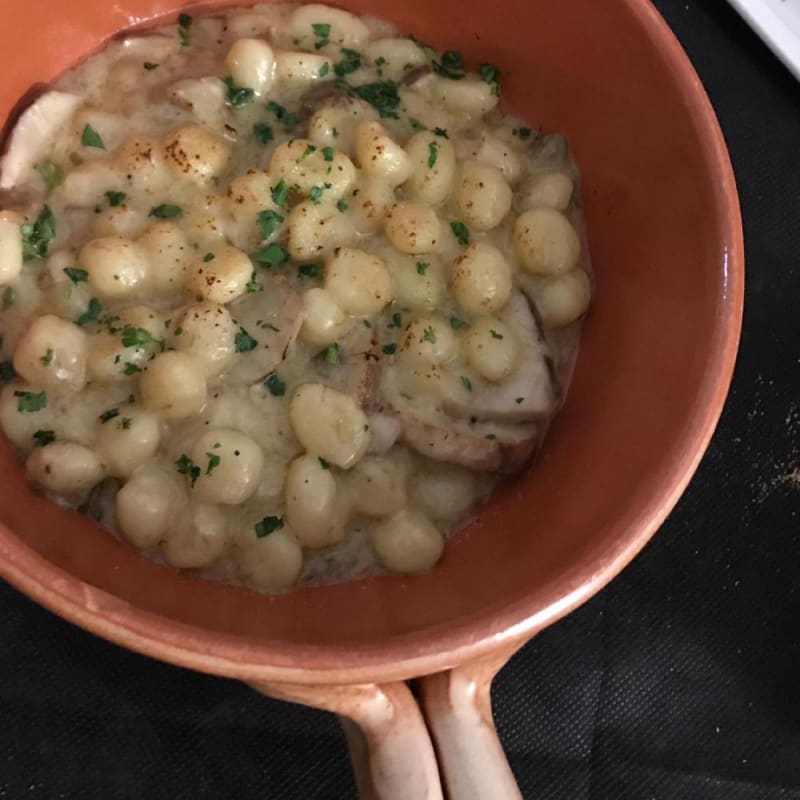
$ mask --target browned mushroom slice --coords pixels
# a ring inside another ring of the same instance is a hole
[[[502,317],[503,321],[515,332],[520,348],[519,364],[514,373],[498,384],[481,381],[472,381],[473,390],[467,399],[446,398],[443,402],[443,409],[455,417],[466,419],[474,418],[502,422],[523,422],[548,418],[553,414],[558,404],[559,393],[555,384],[549,349],[542,336],[528,301],[523,294],[516,293],[511,298]]]
[[[47,147],[53,136],[68,120],[83,101],[80,96],[58,91],[48,91],[40,96],[26,109],[22,112],[8,138],[6,150],[0,162],[0,189],[9,189],[27,178],[33,165],[43,157]]]
[[[301,296],[295,292],[284,278],[269,276],[261,279],[262,291],[249,293],[230,305],[229,310],[239,329],[237,336],[237,350],[241,355],[230,371],[235,377],[246,382],[255,383],[277,368],[285,359],[298,334],[303,321],[304,309]]]
[[[401,84],[407,87],[411,87],[419,82],[433,73],[432,66],[425,64],[413,68],[404,74],[401,80]]]
[[[539,423],[515,424],[491,423],[476,423],[470,427],[472,434],[488,439],[497,443],[500,449],[501,457],[500,472],[508,475],[518,473],[528,465],[542,441],[546,425]]]

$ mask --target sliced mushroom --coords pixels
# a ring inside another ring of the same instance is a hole
[[[207,76],[208,77],[185,79],[171,85],[167,90],[167,96],[171,101],[188,109],[200,123],[216,129],[223,127],[225,120],[225,86],[219,78]]]
[[[246,382],[254,383],[261,380],[283,362],[296,339],[303,321],[304,310],[301,296],[293,290],[285,278],[277,276],[260,279],[263,290],[253,293],[249,293],[229,306],[229,310],[239,328],[240,338],[236,343],[241,356],[230,371],[235,377]]]
[[[121,486],[120,481],[114,478],[106,478],[90,490],[85,501],[80,510],[98,523],[110,528],[114,528],[116,517],[116,496]]]
[[[443,403],[444,410],[455,417],[466,419],[474,418],[502,422],[523,422],[549,418],[556,410],[559,400],[559,393],[554,377],[550,352],[527,298],[519,293],[514,293],[501,318],[515,333],[520,349],[519,363],[515,371],[507,378],[497,384],[477,380],[472,382],[473,390],[466,401],[460,398],[444,398]]]
[[[413,68],[404,74],[400,82],[403,85],[407,87],[412,87],[419,82],[433,73],[432,66],[425,64]]]
[[[21,114],[8,139],[6,151],[0,162],[0,189],[8,189],[23,181],[28,175],[33,165],[43,157],[54,134],[68,120],[84,100],[79,96],[59,91],[48,91],[42,95]]]

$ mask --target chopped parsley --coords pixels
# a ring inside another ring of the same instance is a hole
[[[428,148],[429,153],[427,163],[429,168],[433,168],[437,162],[438,154],[438,145],[436,141],[430,141]]]
[[[142,328],[138,328],[130,325],[125,325],[122,332],[121,340],[124,347],[145,347],[154,342],[154,338],[148,330]]]
[[[263,538],[277,530],[281,529],[284,525],[283,518],[279,516],[266,516],[254,526],[255,533],[258,538]]]
[[[460,378],[461,383],[467,391],[472,391],[472,384],[470,380],[467,376],[462,375]]]
[[[2,300],[3,308],[8,308],[14,305],[16,301],[16,290],[9,286],[5,289],[3,293]]]
[[[12,361],[0,362],[0,384],[5,384],[15,379],[16,374]]]
[[[73,284],[77,285],[79,283],[88,281],[88,271],[77,267],[67,267],[63,269],[63,271]]]
[[[33,413],[44,409],[47,405],[47,397],[45,392],[34,393],[27,391],[15,391],[14,396],[18,398],[17,407],[19,412]]]
[[[48,348],[45,354],[39,358],[41,362],[44,366],[48,367],[52,365],[54,357],[54,352],[52,348]]]
[[[173,204],[161,204],[150,209],[149,216],[159,219],[178,219],[182,217],[183,211],[181,207]]]
[[[274,139],[274,133],[272,128],[268,123],[258,122],[253,125],[253,135],[257,142],[265,145]]]
[[[435,332],[432,326],[427,326],[424,330],[422,339],[430,343],[435,344],[437,340]]]
[[[383,354],[388,355],[393,355],[396,351],[397,345],[393,343],[382,346],[382,350]]]
[[[470,233],[468,228],[463,222],[457,221],[450,222],[451,229],[455,237],[460,244],[465,246],[469,244],[470,240]]]
[[[274,203],[281,208],[285,208],[288,197],[288,187],[287,187],[284,179],[281,179],[278,184],[277,184],[271,188],[271,196]]]
[[[44,181],[48,188],[52,189],[58,186],[62,182],[63,172],[61,168],[52,161],[48,160],[37,163],[34,167]]]
[[[418,274],[423,276],[426,275],[429,266],[428,262],[417,261],[416,264],[416,270]]]
[[[251,259],[257,263],[271,267],[279,266],[289,260],[289,254],[279,243],[273,243],[250,254]]]
[[[103,310],[102,304],[95,298],[91,298],[86,310],[80,315],[76,321],[77,325],[82,326],[90,322],[97,321]]]
[[[246,293],[255,293],[263,291],[263,286],[257,279],[256,273],[253,272],[250,280],[246,285]]]
[[[360,68],[362,63],[361,54],[354,50],[346,48],[341,48],[340,53],[343,59],[334,66],[334,72],[339,77],[343,77],[355,71]]]
[[[379,113],[382,118],[389,118],[400,119],[397,110],[400,103],[400,98],[398,92],[398,84],[392,81],[380,81],[362,85],[354,88],[353,92],[360,98],[374,107]]]
[[[330,70],[330,63],[326,61],[320,68],[318,71],[318,77],[325,77],[329,74]]]
[[[258,213],[257,218],[257,223],[259,230],[262,239],[267,239],[271,237],[281,223],[284,221],[284,217],[276,212],[268,209]]]
[[[390,328],[400,328],[402,325],[402,315],[398,312],[392,313],[392,319],[391,323],[386,327]]]
[[[43,258],[47,255],[50,244],[55,237],[56,231],[56,224],[54,215],[49,206],[45,204],[34,223],[26,223],[20,226],[22,239],[24,260],[28,261]]]
[[[319,276],[320,270],[319,265],[313,264],[303,264],[298,267],[298,271],[300,275],[304,277],[315,278]]]
[[[348,209],[348,205],[345,201],[344,199],[339,199],[336,204],[336,207],[339,212],[344,212]]]
[[[407,120],[414,131],[420,131],[427,130],[426,126],[424,125],[418,120],[415,118],[411,117]]]
[[[137,365],[131,362],[126,362],[123,371],[124,375],[131,376],[136,374],[142,372],[142,369]]]
[[[185,475],[191,479],[191,487],[195,487],[194,486],[201,473],[200,467],[196,465],[190,457],[183,453],[175,462],[178,473]]]
[[[126,430],[130,429],[132,422],[131,418],[124,417],[116,427]]]
[[[334,342],[326,348],[325,355],[325,359],[327,363],[334,366],[338,364],[340,360],[340,350],[338,342]]]
[[[191,44],[190,30],[193,21],[191,16],[182,12],[178,18],[178,37],[182,47],[187,47]]]
[[[153,71],[157,69],[160,65],[156,63],[145,61],[143,64],[143,68],[147,71]]]
[[[479,72],[481,79],[492,87],[492,94],[499,97],[500,93],[499,82],[501,77],[501,73],[498,67],[489,63],[481,63],[479,67]]]
[[[377,58],[374,62],[374,66],[376,67],[377,72],[380,77],[383,73],[383,66],[387,64],[387,60],[382,56]]]
[[[213,453],[207,452],[206,455],[208,458],[208,462],[205,474],[207,475],[211,475],[214,469],[215,469],[220,465],[221,461],[221,457],[218,455]]]
[[[449,138],[447,130],[440,127],[434,127],[434,135],[447,139]]]
[[[92,126],[87,123],[82,130],[81,141],[82,146],[100,149],[105,149],[105,146],[101,136]]]
[[[297,160],[296,158],[296,163],[300,163],[306,158],[317,150],[316,146],[312,144],[308,144],[303,152]]]
[[[285,128],[290,129],[296,125],[297,120],[295,115],[279,104],[273,101],[269,101],[266,105],[267,109],[272,113],[273,113],[277,120],[283,124]]]
[[[56,437],[53,430],[45,429],[39,429],[33,435],[33,443],[34,447],[43,447],[55,441]]]
[[[258,343],[244,328],[240,327],[239,331],[235,336],[235,348],[236,352],[243,353],[252,351],[257,347]]]
[[[450,325],[453,330],[460,330],[468,327],[468,323],[461,319],[454,316],[450,318]]]
[[[330,466],[329,462],[325,459],[321,457],[318,457],[319,462],[322,469],[329,470]]]
[[[329,44],[331,27],[329,23],[315,23],[311,25],[314,35],[318,37],[318,41],[314,45],[317,50],[321,49]]]
[[[322,197],[324,189],[320,186],[313,186],[310,191],[310,198],[313,204],[320,204]]]
[[[277,397],[284,396],[286,391],[286,383],[279,377],[277,373],[272,372],[265,378],[264,383],[265,386],[272,395]]]
[[[532,135],[532,129],[529,127],[521,127],[513,129],[512,133],[522,140],[528,140]]]
[[[112,408],[102,413],[99,417],[102,424],[104,424],[115,418],[119,416],[120,412],[118,408]]]
[[[117,207],[123,204],[127,199],[127,195],[123,192],[110,190],[105,192],[105,195],[108,200],[111,207]]]
[[[333,162],[335,152],[333,148],[328,146],[322,148],[321,152],[323,156],[325,162]]]
[[[249,104],[255,98],[255,92],[252,88],[242,87],[235,84],[233,77],[229,76],[222,80],[227,87],[225,99],[225,104],[230,107],[237,109]]]
[[[490,329],[490,334],[493,339],[496,339],[501,340],[504,338],[502,334],[492,329]]]
[[[463,62],[463,58],[460,52],[455,50],[449,50],[442,53],[441,62],[433,61],[433,69],[435,73],[443,77],[454,80],[459,80],[465,78],[465,71]]]
[[[209,252],[204,255],[203,259],[202,259],[204,263],[207,263],[212,261],[216,258],[213,252]]]

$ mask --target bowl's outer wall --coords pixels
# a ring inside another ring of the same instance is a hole
[[[0,448],[4,485],[0,498],[0,574],[58,613],[124,645],[188,666],[241,677],[303,680],[384,679],[439,669],[492,647],[502,638],[530,635],[595,592],[633,557],[676,502],[709,440],[727,391],[739,336],[744,271],[739,213],[732,173],[717,122],[689,62],[656,12],[643,0],[500,0],[487,6],[456,0],[405,0],[394,5],[373,0],[346,0],[344,7],[383,16],[441,48],[461,48],[469,64],[488,60],[503,66],[505,105],[530,121],[568,134],[583,174],[586,219],[598,290],[585,330],[573,386],[534,472],[501,489],[479,518],[451,542],[440,565],[430,574],[410,579],[387,577],[273,597],[194,579],[154,564],[77,515],[60,510],[31,494],[7,444]],[[120,29],[180,9],[171,0],[86,0],[78,4],[52,0],[5,0],[0,11],[0,48],[8,64],[0,88],[0,118],[35,83],[52,79]]]

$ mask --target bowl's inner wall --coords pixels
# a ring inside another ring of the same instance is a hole
[[[413,579],[391,577],[274,597],[193,579],[156,565],[79,516],[59,510],[31,494],[7,444],[0,448],[5,487],[0,496],[0,520],[52,564],[134,606],[198,627],[265,641],[365,647],[413,632],[446,630],[528,597],[550,603],[599,570],[666,501],[664,487],[678,483],[687,452],[695,451],[719,365],[713,362],[723,335],[727,285],[725,201],[710,175],[715,157],[683,84],[643,23],[650,9],[633,12],[627,2],[503,0],[488,7],[459,0],[408,0],[392,5],[373,0],[347,0],[345,7],[384,16],[440,48],[461,48],[469,64],[490,60],[503,68],[505,105],[533,123],[567,133],[582,169],[587,228],[598,290],[585,330],[568,404],[555,422],[536,470],[500,491],[476,522],[454,539],[434,573]],[[4,116],[33,83],[50,80],[127,24],[178,10],[176,2],[152,0],[87,0],[79,4],[41,0],[6,0],[0,13],[0,48],[9,66],[0,85],[0,118]]]

